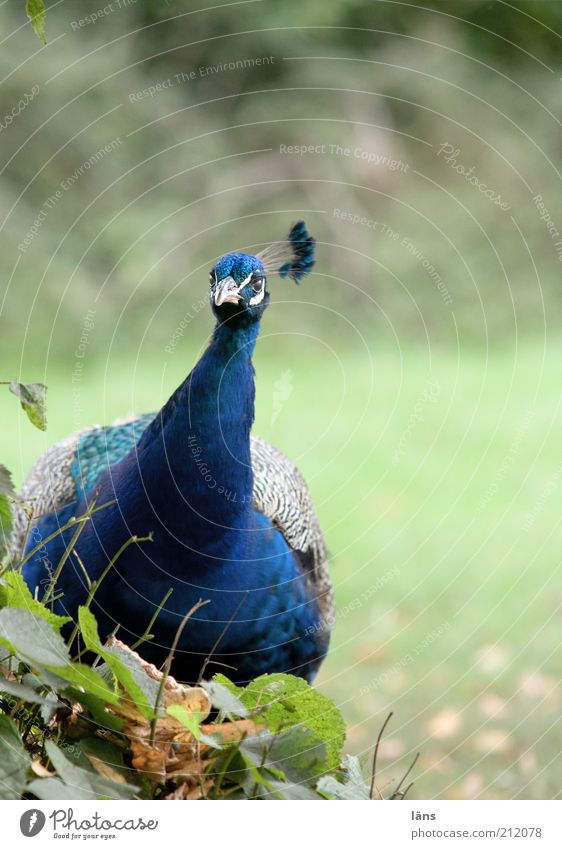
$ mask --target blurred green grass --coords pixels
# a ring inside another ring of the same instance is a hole
[[[317,684],[340,705],[350,726],[349,749],[367,757],[383,719],[391,709],[395,714],[380,754],[379,783],[395,780],[417,751],[421,751],[412,797],[558,797],[562,734],[559,725],[561,663],[558,648],[561,621],[560,542],[559,350],[545,353],[542,344],[529,344],[517,351],[463,352],[460,360],[450,351],[373,347],[371,360],[358,350],[330,358],[309,338],[283,347],[266,336],[257,349],[257,432],[287,452],[309,481],[330,549],[339,610],[331,651]],[[92,422],[108,422],[129,412],[158,409],[195,360],[198,352],[184,343],[162,369],[154,356],[134,363],[127,359],[87,363],[78,386],[72,384],[71,370],[56,362],[46,372],[49,389],[49,426],[46,435],[33,430],[7,391],[0,394],[4,439],[1,459],[20,481],[34,459],[60,436]]]

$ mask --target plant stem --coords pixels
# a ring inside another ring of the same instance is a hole
[[[376,776],[377,757],[380,743],[387,725],[394,713],[390,712],[383,724],[379,732],[375,746],[373,761],[372,773],[370,789],[369,798],[373,800],[374,795]],[[379,790],[379,795],[382,800],[383,797]]]
[[[169,653],[164,663],[162,671],[162,677],[160,681],[155,703],[154,708],[154,716],[151,721],[150,746],[154,745],[157,726],[158,714],[166,680],[168,676],[177,646],[182,633],[189,618],[201,608],[210,602],[210,599],[206,600],[199,599],[186,614],[182,620],[177,630]]]
[[[131,647],[132,650],[136,650],[142,643],[153,638],[153,636],[149,633],[163,607],[173,592],[173,588],[170,587],[161,601],[143,634]]]
[[[144,542],[153,541],[153,536],[151,532],[145,537],[132,536],[122,545],[110,561],[100,576],[97,580],[91,581],[87,598],[84,605],[85,608],[89,608],[97,590],[107,575],[113,567],[121,555],[131,544]],[[70,647],[78,631],[79,627],[78,623],[76,623],[72,632],[68,645]]]

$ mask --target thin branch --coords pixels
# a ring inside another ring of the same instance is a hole
[[[72,552],[78,563],[84,576],[88,590],[91,588],[92,582],[82,561],[75,548]]]
[[[151,728],[149,745],[153,747],[156,733],[158,714],[166,680],[169,674],[175,652],[183,631],[188,620],[201,608],[210,602],[210,599],[205,600],[199,599],[186,614],[182,620],[178,628],[168,655],[164,663],[161,677],[154,707],[154,716],[151,722]]]
[[[17,563],[18,570],[38,552],[39,550],[53,539],[77,524],[86,522],[96,513],[115,503],[115,499],[96,507],[90,506],[85,514],[77,518],[73,517],[66,523],[37,544],[22,560]],[[0,573],[0,578],[10,567],[9,563]]]
[[[197,685],[201,682],[208,665],[211,660],[213,655],[225,634],[237,615],[239,611],[249,595],[249,591],[246,591],[243,597],[239,603],[214,644],[209,654],[205,659],[197,680]],[[220,664],[224,666],[228,666],[228,664]],[[230,668],[236,668],[235,666]]]
[[[65,549],[50,580],[46,590],[41,601],[45,606],[49,600],[49,597],[54,594],[55,588],[64,566],[76,544],[78,539],[85,527],[85,522],[81,522],[76,529],[69,544]]]
[[[143,642],[152,640],[154,635],[150,634],[151,629],[167,601],[173,592],[173,588],[170,587],[159,604],[154,614],[141,637],[135,643],[131,645],[131,649],[136,650]]]
[[[119,549],[110,561],[98,579],[91,581],[88,591],[88,596],[85,602],[84,607],[89,608],[95,595],[101,584],[109,572],[113,567],[123,552],[133,543],[149,542],[153,542],[153,536],[151,532],[145,537],[139,537],[135,535],[129,538]],[[72,643],[78,631],[79,627],[78,622],[76,622],[68,643],[69,648]],[[81,563],[82,568],[84,568],[83,564]]]
[[[412,786],[413,786],[414,782],[412,781],[405,789],[402,794],[402,800],[404,800]]]
[[[414,758],[411,764],[402,778],[398,784],[391,798],[396,798],[401,797],[403,799],[408,790],[411,786],[411,783],[401,795],[400,793],[400,789],[407,778],[413,769],[419,758],[421,754],[417,753]]]
[[[27,546],[29,540],[29,536],[31,531],[32,524],[34,520],[33,507],[28,508],[23,504],[21,504],[21,508],[26,515],[27,521],[26,528],[22,543],[18,560],[21,561],[25,554],[25,550]]]
[[[375,746],[373,760],[372,773],[369,797],[370,799],[374,799],[374,792],[376,785],[376,771],[378,752],[380,743],[385,730],[393,714],[392,710],[385,720],[379,732]],[[382,799],[382,796],[379,791],[379,795]]]

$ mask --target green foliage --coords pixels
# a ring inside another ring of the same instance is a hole
[[[226,715],[235,716],[242,718],[248,717],[248,710],[237,694],[243,691],[232,683],[224,675],[218,674],[210,681],[202,682],[202,685],[208,693],[214,707]]]
[[[10,506],[10,498],[16,497],[13,485],[11,473],[4,465],[0,464],[0,561],[6,549],[12,525],[12,516]]]
[[[29,757],[22,744],[18,727],[12,719],[0,713],[0,799],[5,800],[19,798],[25,788],[28,770],[30,765]]]
[[[52,765],[58,773],[59,778],[47,778],[37,779],[29,783],[27,790],[42,800],[62,799],[77,800],[94,800],[102,798],[119,799],[132,799],[137,793],[139,788],[129,784],[113,781],[96,774],[94,770],[75,765],[52,741],[47,740],[45,745],[46,752]]]
[[[42,384],[21,384],[14,378],[11,382],[0,380],[0,384],[9,383],[10,391],[17,396],[30,421],[40,430],[46,430],[46,386]],[[9,501],[16,499],[15,491],[13,486],[11,473],[4,465],[0,464],[0,563],[8,552],[8,544],[13,522],[12,512]]]
[[[52,626],[58,634],[65,623],[72,621],[70,617],[66,617],[55,614],[44,605],[33,597],[20,573],[15,571],[7,571],[0,580],[0,608],[8,607],[30,612],[42,618]]]
[[[45,32],[45,26],[46,12],[43,0],[26,0],[26,13],[37,37],[43,44],[47,43]]]
[[[497,345],[512,338],[515,304],[518,334],[543,332],[543,299],[555,322],[560,313],[558,263],[528,191],[517,178],[519,173],[544,197],[554,222],[560,222],[562,203],[548,183],[559,153],[550,113],[557,114],[559,94],[559,38],[562,4],[548,0],[526,0],[514,6],[482,0],[429,0],[405,4],[352,0],[325,2],[221,4],[201,14],[174,15],[174,6],[158,1],[131,4],[89,26],[70,31],[73,4],[55,4],[49,10],[49,30],[64,35],[60,48],[29,57],[35,47],[27,27],[3,43],[4,101],[10,108],[39,80],[57,76],[2,134],[10,215],[6,222],[7,249],[0,258],[3,279],[15,275],[4,302],[1,347],[17,363],[23,315],[30,318],[26,357],[42,362],[73,355],[98,279],[111,272],[111,283],[96,302],[95,331],[88,334],[88,361],[105,355],[105,340],[113,336],[120,352],[132,353],[157,304],[159,310],[141,351],[147,362],[163,348],[186,309],[204,295],[208,262],[225,249],[279,237],[284,218],[270,215],[271,209],[323,209],[314,223],[322,248],[317,265],[319,298],[326,309],[305,310],[301,325],[322,335],[334,330],[333,310],[340,310],[361,329],[384,331],[387,319],[400,338],[424,338],[425,324],[441,344],[458,344],[450,316],[428,275],[408,250],[372,229],[335,219],[334,206],[388,225],[419,248],[444,280],[454,302],[454,322],[462,341],[483,342],[482,308],[485,304],[487,339]],[[352,156],[280,156],[279,143],[341,144],[388,154],[409,164],[408,174],[364,166]],[[509,199],[528,246],[528,255],[506,217],[435,154],[444,140],[459,145],[463,164]],[[257,55],[274,57],[272,64],[197,76],[197,68]],[[23,254],[16,247],[57,187],[63,195]],[[197,78],[131,104],[127,97],[189,69]],[[66,190],[59,185],[117,137],[122,141]],[[279,305],[267,325],[295,328],[300,310]],[[2,5],[3,31],[17,31],[23,4]],[[204,309],[188,329],[198,345],[210,328]],[[89,47],[102,30],[112,56]],[[201,213],[213,223],[229,220],[228,227],[200,228]],[[247,194],[256,173],[273,180]],[[104,119],[81,132],[89,114],[104,114]],[[311,287],[291,294],[291,299],[310,300]],[[128,321],[115,324],[115,316],[126,303]],[[31,165],[46,151],[44,166],[36,175]],[[187,271],[183,285],[177,286],[177,262]],[[64,105],[64,120],[52,120],[53,112]],[[536,282],[530,257],[536,257],[540,286]],[[196,113],[197,133],[185,132]],[[60,299],[61,280],[72,281]],[[96,227],[100,215],[111,227]],[[133,202],[146,191],[146,204]],[[353,285],[339,286],[332,275]],[[477,132],[484,119],[488,133]]]
[[[19,398],[22,408],[26,413],[32,424],[40,430],[46,430],[47,423],[46,418],[46,397],[47,387],[42,383],[24,384],[14,379],[10,382],[10,391]]]
[[[157,684],[145,675],[138,664],[131,658],[124,659],[122,655],[114,648],[103,647],[100,641],[95,617],[87,607],[80,607],[78,617],[81,636],[87,649],[102,657],[115,678],[129,695],[144,717],[150,720],[154,715],[158,688]]]
[[[184,728],[178,740],[192,739],[196,749],[188,758],[199,758],[208,798],[295,799],[355,798],[366,795],[364,786],[354,789],[340,764],[344,725],[336,707],[300,679],[287,675],[262,676],[243,690],[221,675],[203,685],[209,695],[207,712],[188,707],[190,692],[200,704],[201,689],[184,687],[185,695],[154,717],[154,709],[160,684],[148,675],[141,659],[122,644],[102,646],[94,614],[86,607],[80,608],[78,636],[87,649],[105,662],[98,668],[74,661],[60,632],[67,619],[55,616],[44,604],[30,597],[19,573],[7,572],[0,586],[0,643],[9,654],[10,672],[0,676],[0,783],[7,799],[25,794],[41,799],[129,799],[152,794],[167,778],[156,779],[151,759],[137,761],[137,772],[126,764],[128,749],[140,738],[153,759],[161,757],[157,733],[163,722],[165,752],[172,734]],[[31,773],[31,754],[55,774],[37,778]],[[210,704],[220,713],[218,721],[208,724]],[[156,744],[148,743],[152,727],[156,729]],[[3,713],[16,707],[16,721]],[[122,717],[133,717],[134,732]],[[177,721],[176,731],[171,731],[168,722]],[[26,746],[20,741],[25,728]],[[10,771],[6,781],[3,769]]]
[[[200,727],[205,715],[198,711],[190,712],[183,706],[178,704],[171,704],[166,710],[167,714],[178,720],[184,727],[188,729],[193,736],[197,741],[208,745],[215,749],[221,749],[221,745],[218,739],[214,736],[203,733]]]
[[[10,496],[15,496],[14,485],[13,487],[12,477],[10,472],[4,465],[0,464],[0,495],[3,496],[9,495]]]
[[[341,772],[341,776],[337,777],[333,775],[325,775],[318,782],[317,789],[328,797],[340,800],[369,800],[369,790],[365,783],[360,765],[358,759],[349,755],[345,755],[343,762],[343,767]]]
[[[322,766],[324,771],[334,770],[340,765],[342,748],[345,740],[345,724],[340,712],[332,702],[300,678],[281,673],[259,676],[244,689],[236,687],[224,676],[219,674],[213,677],[215,682],[220,683],[237,696],[244,706],[252,711],[258,710],[269,730],[273,732],[279,732],[289,727],[302,727],[314,733],[315,739],[325,745],[325,754]]]
[[[66,666],[70,661],[68,650],[62,638],[49,624],[44,617],[30,611],[18,608],[4,607],[0,612],[0,643],[23,662],[35,668],[39,666],[56,668]]]

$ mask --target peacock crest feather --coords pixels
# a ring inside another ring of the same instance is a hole
[[[282,277],[290,277],[298,284],[304,276],[310,272],[315,261],[314,256],[316,241],[308,232],[304,221],[299,221],[292,226],[286,239],[281,241],[275,242],[256,254],[257,258],[260,259],[266,273],[278,273]]]

